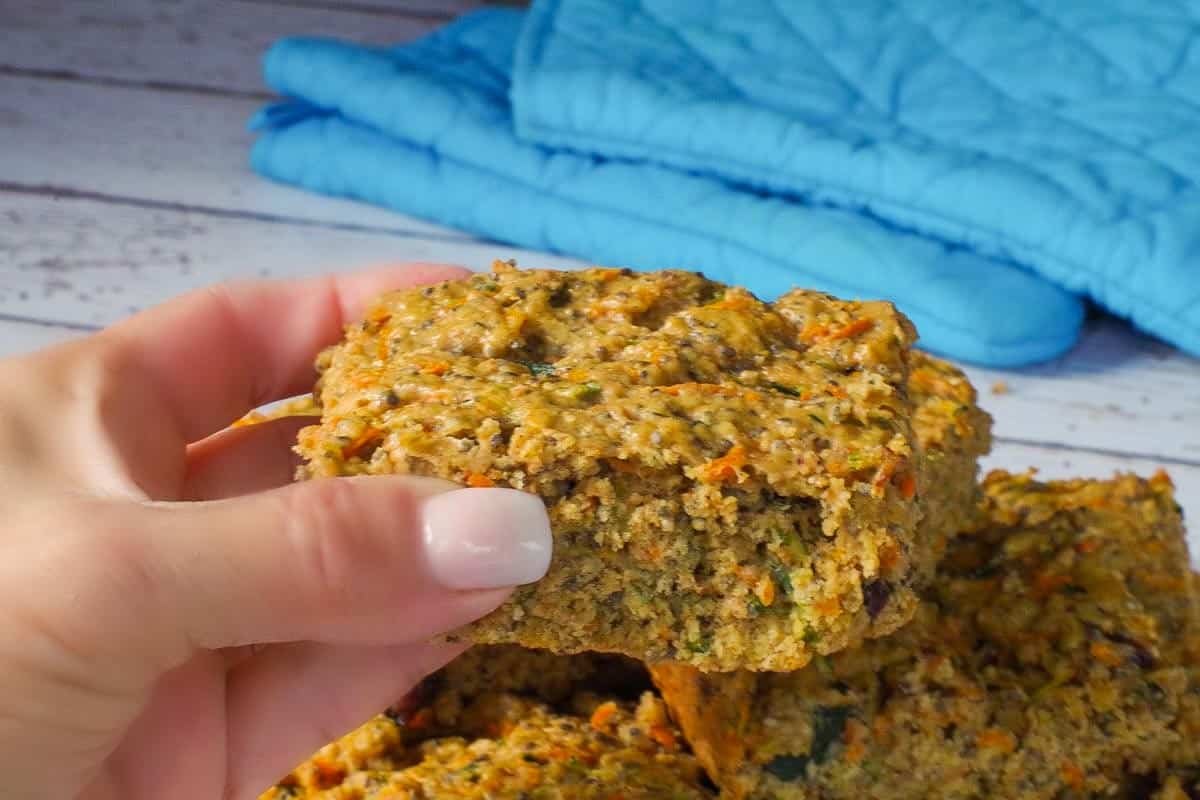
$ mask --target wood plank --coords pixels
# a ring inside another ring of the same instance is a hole
[[[399,8],[387,15],[329,7],[310,7],[303,4],[223,3],[216,5],[206,0],[123,0],[118,4],[95,0],[0,0],[0,64],[16,68],[65,72],[91,78],[201,86],[217,90],[264,91],[259,60],[269,45],[281,37],[295,35],[321,35],[378,45],[408,41],[429,31],[441,23],[427,15],[412,15]]]
[[[1079,345],[1068,356],[1046,365],[1019,371],[991,370],[967,367],[967,372],[981,393],[981,404],[996,416],[996,435],[1007,440],[1066,444],[1130,454],[1146,454],[1200,464],[1200,362],[1157,340],[1135,333],[1124,323],[1107,317],[1089,324]],[[998,393],[992,388],[1000,381],[1006,391]]]
[[[483,242],[452,242],[216,216],[200,212],[130,206],[80,199],[56,199],[34,195],[0,194],[0,292],[0,314],[80,325],[106,325],[133,312],[196,287],[230,279],[264,277],[291,277],[399,261],[444,261],[481,269],[497,258],[518,258],[523,264],[572,268],[581,262]]]
[[[367,204],[321,196],[265,180],[249,170],[248,156],[253,138],[245,123],[263,102],[254,99],[158,91],[139,88],[98,86],[38,78],[8,77],[0,79],[0,183],[36,186],[305,221],[358,226],[463,240],[468,235]]]
[[[1029,467],[1036,467],[1040,478],[1055,479],[1075,477],[1107,478],[1118,472],[1131,472],[1147,478],[1160,468],[1165,468],[1175,484],[1176,499],[1182,507],[1186,523],[1190,523],[1188,537],[1193,567],[1200,568],[1200,476],[1200,467],[1173,465],[1165,465],[1159,460],[1102,455],[1065,449],[1000,443],[983,463],[984,470],[995,469],[1022,471]]]

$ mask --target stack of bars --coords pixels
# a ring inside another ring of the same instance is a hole
[[[990,421],[960,370],[914,349],[913,327],[887,303],[848,302],[799,289],[770,304],[688,272],[523,271],[498,263],[491,274],[386,296],[318,361],[318,423],[301,433],[302,479],[364,474],[429,474],[473,486],[509,486],[540,495],[550,514],[556,550],[548,575],[454,637],[478,644],[396,707],[324,749],[263,795],[263,800],[423,800],[428,798],[825,800],[845,798],[1200,798],[1200,681],[1196,672],[1198,607],[1181,516],[1167,476],[1039,482],[1031,475],[995,473],[978,482],[977,462],[990,445]]]

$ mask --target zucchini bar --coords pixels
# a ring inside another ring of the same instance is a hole
[[[928,561],[921,565],[920,578],[927,582],[950,539],[978,527],[981,522],[978,459],[987,453],[991,444],[991,417],[976,405],[976,392],[962,372],[948,362],[918,351],[913,352],[908,392],[914,408],[913,425],[922,459],[920,502],[923,511],[922,538],[930,544]],[[663,663],[650,666],[657,686],[703,764],[716,774],[744,757],[742,734],[748,727],[756,678],[748,671],[703,674],[690,665]],[[789,297],[785,296],[776,303],[786,312]]]
[[[470,486],[506,486],[537,494],[548,507],[556,544],[548,575],[536,585],[520,587],[505,605],[458,635],[475,643],[512,643],[564,653],[605,650],[647,661],[674,660],[710,670],[789,670],[866,638],[892,632],[910,618],[917,603],[913,582],[931,558],[931,543],[919,535],[919,471],[907,391],[912,325],[887,302],[846,302],[815,292],[794,292],[778,307],[692,273],[593,269],[579,272],[523,271],[499,262],[492,273],[386,295],[318,361],[321,422],[301,432],[302,478],[402,473],[438,476]]]
[[[322,750],[261,796],[260,800],[608,800],[709,800],[716,794],[693,755],[687,752],[660,699],[646,691],[637,702],[580,691],[553,707],[531,696],[540,693],[557,694],[585,674],[590,681],[604,676],[585,663],[589,657],[568,657],[527,652],[487,653],[492,648],[479,648],[485,656],[464,660],[402,711],[380,716]],[[477,676],[467,672],[498,654],[502,664],[517,667],[518,674],[531,678],[530,669],[553,661],[558,675],[550,681],[516,679],[531,695],[491,691],[475,692]]]
[[[1037,482],[1032,476],[994,473],[984,481],[984,528],[951,540],[944,559],[912,622],[894,635],[822,659],[802,670],[786,674],[739,675],[732,679],[698,675],[688,690],[695,697],[709,696],[713,713],[693,730],[711,738],[691,742],[727,798],[763,800],[906,799],[1148,797],[1144,789],[1158,772],[1195,762],[1197,684],[1193,672],[1197,611],[1181,517],[1167,477]]]

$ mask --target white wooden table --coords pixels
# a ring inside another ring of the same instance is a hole
[[[406,41],[481,3],[474,0],[105,0],[0,0],[0,355],[21,352],[85,333],[187,289],[233,277],[301,275],[398,260],[435,260],[482,267],[497,257],[514,256],[527,265],[569,265],[577,262],[551,255],[524,252],[364,205],[324,198],[265,182],[248,170],[246,119],[268,96],[260,78],[259,58],[268,43],[283,35],[320,33],[373,43]],[[1035,465],[1045,476],[1104,476],[1121,469],[1147,474],[1162,466],[1172,474],[1189,518],[1200,521],[1200,363],[1109,318],[1092,323],[1077,351],[1053,364],[1017,372],[969,369],[996,421],[997,445],[986,466],[1020,469]],[[992,392],[998,381],[1007,383],[1007,393]]]

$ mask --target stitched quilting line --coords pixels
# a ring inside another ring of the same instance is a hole
[[[997,94],[1005,102],[1015,109],[1029,109],[1055,120],[1065,127],[1073,128],[1114,146],[1115,150],[1124,151],[1158,167],[1169,174],[1174,179],[1173,184],[1183,183],[1190,187],[1192,183],[1190,177],[1182,174],[1169,165],[1162,163],[1139,150],[1092,127],[1064,117],[1047,108],[1039,108],[1023,102],[1008,93],[1003,86],[990,80],[983,71],[966,61],[950,43],[943,40],[926,24],[914,16],[906,9],[898,9],[909,22],[927,35],[932,42],[955,63]],[[1170,197],[1157,204],[1138,202],[1148,213],[1154,213],[1166,207],[1175,197],[1174,192]]]
[[[1002,246],[1004,250],[1024,255],[1019,262],[1027,269],[1034,263],[1041,263],[1047,266],[1056,265],[1060,280],[1082,275],[1101,284],[1100,288],[1092,291],[1097,294],[1111,292],[1113,285],[1103,273],[1082,266],[1073,259],[1051,251],[1042,246],[1028,242],[1011,233],[997,229],[984,229],[988,239]],[[816,190],[828,189],[863,198],[868,206],[874,202],[907,210],[929,220],[941,219],[950,227],[977,235],[981,229],[978,225],[961,220],[942,212],[925,208],[916,208],[895,200],[887,199],[858,187],[851,188],[828,181],[816,181],[797,174],[798,179],[806,181]],[[1134,290],[1132,286],[1121,286],[1120,293],[1146,306],[1158,316],[1178,321],[1177,316],[1162,309],[1157,302],[1151,302]],[[728,160],[743,167],[744,175],[752,175],[759,170],[760,165],[747,163],[733,158]],[[611,145],[612,139],[603,139],[586,134],[571,132],[576,139],[587,139],[598,142],[600,146]],[[918,233],[936,241],[945,241],[944,237],[934,235],[924,230],[919,224],[913,229]],[[625,139],[632,153],[643,148],[643,143]],[[664,148],[688,158],[694,158],[697,154],[675,148]],[[558,132],[536,123],[526,123],[534,129],[557,134]],[[1148,214],[1159,213],[1161,209],[1147,208]],[[1045,276],[1047,270],[1033,270]],[[793,171],[784,167],[784,171],[795,175]],[[913,134],[927,138],[917,131]],[[1064,189],[1065,195],[1074,195]],[[774,11],[780,13],[777,4]],[[951,244],[962,244],[951,240]]]
[[[1011,259],[990,255],[949,236],[934,232],[917,222],[899,226],[901,235],[910,235],[932,241],[941,245],[963,247],[981,258],[1013,265],[1055,283],[1069,282],[1070,277],[1082,275],[1095,279],[1099,273],[1059,254],[1023,240],[1008,232],[997,229],[988,231],[988,238],[1006,252],[1015,254]],[[1140,314],[1183,324],[1177,315],[1160,307],[1157,301],[1141,295],[1132,284],[1119,287],[1120,293],[1143,306]],[[928,209],[919,209],[916,213],[929,220],[941,220],[942,230],[949,228],[974,234],[977,228],[943,213]],[[643,143],[614,137],[598,138],[572,131],[572,144],[577,145],[583,141],[595,141],[598,148],[611,147],[614,141],[626,145],[631,153],[642,149]],[[858,205],[872,206],[871,194],[825,181],[820,188],[838,190],[848,196],[856,194],[865,199],[859,204],[832,206],[845,213],[861,215],[854,209]],[[561,136],[561,132],[536,122],[527,122],[526,126],[548,141]],[[659,146],[658,150],[672,152],[685,161],[696,156],[693,152]],[[729,157],[724,160],[746,169],[744,175],[749,175],[759,167]],[[790,194],[792,201],[818,212],[821,208],[803,203],[800,192]],[[1035,263],[1053,267],[1054,271],[1030,267]],[[877,201],[887,208],[893,204],[891,200],[882,198]],[[712,180],[719,180],[711,176],[705,176]]]
[[[993,153],[980,149],[970,149],[933,138],[926,132],[902,123],[882,110],[863,94],[853,81],[827,58],[807,35],[797,27],[780,6],[780,0],[769,0],[769,4],[788,30],[806,45],[809,51],[820,60],[844,84],[862,101],[863,105],[874,110],[876,114],[920,141],[933,144],[951,153],[960,153],[967,157],[984,157],[996,163],[1010,166],[1060,191],[1067,196],[1075,197],[1071,190],[1052,176],[1031,167],[1025,162],[1016,160],[1006,155]],[[909,205],[898,198],[887,201],[905,208]],[[856,193],[867,194],[860,189],[855,188]],[[818,182],[812,178],[801,178],[813,182]],[[959,169],[957,164],[953,169]]]
[[[1026,9],[1069,40],[1077,43],[1100,61],[1123,75],[1130,84],[1140,85],[1128,72],[1079,32],[1073,31],[1052,13],[1052,7],[1041,8],[1027,0],[1016,0]],[[1192,37],[1181,47],[1172,63],[1152,85],[1167,98],[1200,113],[1200,103],[1166,90],[1163,85],[1175,76],[1186,62],[1191,49],[1197,40],[1195,31],[1200,30],[1200,21],[1193,17]],[[1132,143],[1124,142],[1129,147],[1140,153],[1144,149]],[[1189,183],[1195,184],[1196,180],[1189,175],[1187,179]],[[1083,125],[1086,130],[1092,126]]]
[[[1200,104],[1186,96],[1178,95],[1163,88],[1163,84],[1172,77],[1186,62],[1188,54],[1196,40],[1196,31],[1200,26],[1200,19],[1192,17],[1193,23],[1191,27],[1193,34],[1167,71],[1153,85],[1166,97],[1184,106],[1200,112]],[[1061,31],[1071,40],[1078,42],[1108,65],[1119,71],[1132,81],[1131,76],[1094,45],[1081,35],[1071,31],[1051,12],[1050,8],[1039,9],[1025,0],[1016,0],[1023,6]]]

